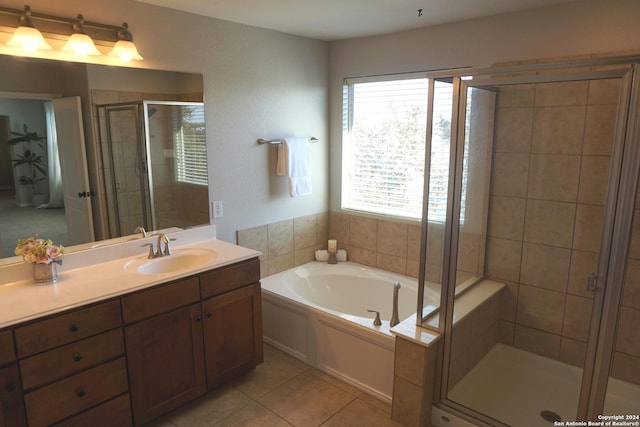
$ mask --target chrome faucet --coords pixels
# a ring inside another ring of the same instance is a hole
[[[393,304],[392,315],[390,321],[390,327],[392,327],[396,325],[400,322],[399,320],[398,307],[398,298],[399,290],[401,286],[399,282],[395,282],[394,285]]]
[[[147,237],[147,233],[144,227],[141,226],[137,226],[134,231],[134,234],[141,233],[143,238]]]
[[[149,252],[148,257],[150,259],[159,257],[168,256],[172,254],[170,247],[170,241],[175,241],[175,238],[169,238],[163,233],[158,235],[157,245],[157,249],[154,253],[153,247],[153,243],[146,243],[141,246],[144,247],[149,247]],[[164,248],[162,247],[164,243]]]
[[[162,233],[158,235],[157,247],[157,251],[155,255],[157,257],[159,257],[171,255],[171,252],[169,244],[170,240],[176,240],[174,239],[170,239],[163,233]],[[162,250],[161,247],[164,242],[164,247]]]

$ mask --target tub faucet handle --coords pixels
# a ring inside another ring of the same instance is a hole
[[[375,319],[374,319],[373,323],[375,326],[379,326],[382,324],[379,311],[368,309],[367,310],[367,311],[372,313],[376,313]]]

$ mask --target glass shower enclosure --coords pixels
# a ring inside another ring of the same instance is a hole
[[[487,425],[547,426],[555,421],[598,421],[600,415],[638,416],[640,397],[640,282],[637,278],[640,267],[640,203],[636,198],[640,165],[640,77],[635,58],[614,58],[600,60],[512,67],[506,71],[500,69],[429,73],[430,84],[425,199],[429,206],[446,196],[446,213],[435,216],[428,206],[424,208],[420,283],[440,287],[441,305],[436,311],[419,299],[420,325],[443,333],[442,375],[439,381],[438,404],[463,418]],[[457,309],[458,297],[488,279],[506,284],[490,307],[464,314]],[[445,171],[438,157],[444,155],[449,157]]]
[[[102,170],[105,182],[110,238],[132,234],[137,226],[143,226],[147,231],[173,227],[185,227],[208,223],[208,191],[206,146],[203,102],[146,101],[98,105],[97,109],[102,153]]]

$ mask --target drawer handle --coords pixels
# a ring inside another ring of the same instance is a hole
[[[79,330],[79,326],[76,324],[72,324],[69,328],[70,331],[73,332],[77,332]]]
[[[206,314],[208,318],[211,318],[213,314],[212,313],[211,311],[207,311]]]
[[[77,362],[81,361],[83,357],[81,357],[83,356],[77,353],[74,353],[73,356],[72,355],[74,361]]]
[[[201,315],[197,315],[195,318],[196,322],[200,322],[202,320],[202,316]]]
[[[13,382],[11,382],[6,385],[6,389],[8,392],[12,392],[13,391],[17,388],[17,384]]]
[[[82,389],[78,389],[77,392],[77,396],[82,398],[86,396],[86,391]]]

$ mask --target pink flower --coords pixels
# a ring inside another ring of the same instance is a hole
[[[23,256],[24,261],[28,263],[39,263],[50,264],[51,262],[55,262],[61,265],[64,254],[64,247],[54,245],[52,241],[47,239],[37,239],[33,236],[28,238],[19,240],[14,251],[15,254]]]
[[[55,246],[50,246],[47,250],[47,255],[51,263],[52,262],[56,262],[60,261],[63,257],[64,256],[63,249],[60,247],[53,245]]]

